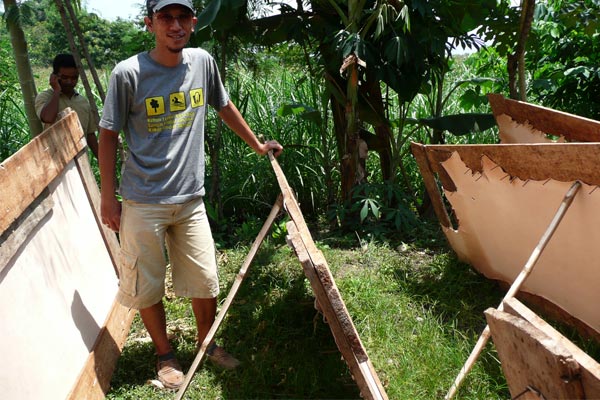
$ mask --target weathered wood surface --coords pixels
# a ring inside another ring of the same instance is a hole
[[[138,310],[129,309],[121,305],[115,301],[90,354],[77,380],[71,389],[67,399],[72,400],[97,400],[104,399],[110,388],[110,382],[115,369],[117,362],[129,333],[132,321]]]
[[[295,196],[275,158],[270,153],[270,160],[280,186],[284,201],[284,207],[292,220],[287,224],[288,232],[288,242],[295,251],[311,284],[319,306],[326,318],[338,347],[350,369],[364,399],[388,399],[387,395],[366,352],[332,276],[324,256],[317,248],[308,229]]]
[[[86,145],[84,135],[75,112],[71,112],[66,117],[38,136],[16,153],[0,164],[0,226],[0,233],[4,232],[42,192],[51,181],[62,172],[65,167]]]
[[[483,168],[482,157],[486,156],[505,171],[508,177],[516,177],[524,181],[531,180],[543,181],[550,179],[566,182],[578,180],[589,185],[600,185],[600,171],[597,167],[597,161],[600,156],[600,143],[539,144],[471,145],[424,145],[416,143],[411,144],[413,152],[425,152],[425,158],[421,157],[416,159],[422,173],[437,174],[442,185],[447,191],[455,191],[456,187],[449,177],[441,164],[452,156],[456,152],[471,171],[481,173]]]
[[[600,142],[600,122],[571,114],[524,102],[504,98],[501,94],[488,94],[488,99],[492,108],[493,113],[496,118],[500,115],[508,115],[515,121],[521,124],[527,124],[542,132],[556,136],[561,136],[571,142]]]
[[[54,205],[54,201],[47,190],[44,190],[33,203],[29,205],[19,217],[11,224],[9,228],[0,235],[0,273],[3,269],[43,218],[45,218]]]
[[[485,313],[502,366],[503,371],[508,383],[512,398],[538,398],[537,392],[547,399],[586,399],[581,377],[581,367],[569,350],[558,341],[549,336],[525,320],[501,311],[489,308]]]
[[[504,302],[504,310],[505,312],[525,320],[537,329],[565,348],[573,357],[579,365],[582,385],[587,399],[600,399],[600,364],[544,320],[518,300],[513,298]]]

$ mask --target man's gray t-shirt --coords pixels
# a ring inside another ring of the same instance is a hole
[[[205,167],[204,146],[204,122],[208,104],[218,111],[228,103],[229,97],[221,81],[218,69],[212,56],[202,49],[183,49],[183,62],[175,67],[165,67],[153,61],[146,51],[119,63],[112,72],[100,127],[117,132],[123,130],[128,148],[128,155],[123,169],[120,192],[124,199],[145,203],[178,204],[204,195],[204,172]]]

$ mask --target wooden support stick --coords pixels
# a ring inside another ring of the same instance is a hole
[[[175,399],[180,400],[182,399],[190,383],[192,378],[202,359],[208,346],[212,341],[230,306],[245,276],[248,269],[256,254],[266,235],[283,206],[283,198],[280,194],[268,217],[253,244],[243,264],[238,273],[225,301],[222,306],[215,320],[201,345],[200,349],[195,358],[186,376],[182,385],[177,392]]]
[[[576,180],[565,195],[553,219],[523,268],[507,292],[497,310],[503,311],[503,306],[504,302],[512,298],[518,291],[525,280],[530,274],[533,268],[550,239],[554,233],[581,186],[580,182]],[[445,400],[449,400],[453,398],[465,377],[470,371],[491,336],[489,325],[486,325],[470,355],[455,380],[445,397]]]

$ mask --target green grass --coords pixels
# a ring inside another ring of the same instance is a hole
[[[471,350],[485,324],[484,309],[498,304],[504,294],[493,283],[474,273],[470,267],[458,262],[439,236],[419,243],[349,243],[334,236],[322,236],[317,242],[327,261],[363,343],[390,399],[430,399],[443,397]],[[288,246],[272,239],[262,245],[218,334],[218,340],[242,361],[242,366],[233,372],[224,372],[205,362],[200,366],[186,394],[187,399],[360,399],[358,389],[341,357],[329,328],[314,308],[312,291],[296,256]],[[155,378],[153,348],[137,317],[113,378],[109,399],[170,399],[174,394],[154,388],[147,381]],[[459,399],[500,399],[510,397],[494,349],[490,345],[469,375],[459,393]],[[169,327],[177,354],[186,371],[195,357],[193,318],[187,301],[171,297],[166,301]],[[223,299],[249,250],[246,245],[220,250],[220,267]]]

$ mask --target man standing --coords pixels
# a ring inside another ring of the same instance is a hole
[[[256,152],[263,155],[273,150],[277,156],[283,149],[277,141],[260,142],[229,98],[223,85],[214,59],[205,50],[185,48],[197,20],[190,0],[147,0],[146,28],[155,35],[155,47],[119,63],[112,72],[100,127],[101,214],[103,223],[120,233],[121,245],[120,280],[118,299],[125,306],[138,309],[155,346],[158,357],[157,367],[159,380],[168,388],[177,389],[183,382],[183,374],[167,337],[165,311],[162,301],[166,268],[165,243],[172,271],[175,295],[190,297],[198,331],[197,343],[202,343],[215,319],[217,297],[219,289],[214,245],[204,205],[204,122],[208,104],[214,108],[222,120]],[[123,170],[120,191],[123,198],[122,205],[115,196],[114,180],[118,131],[125,131],[128,153]],[[226,368],[235,368],[240,362],[213,342],[207,350],[207,357],[216,364]]]
[[[96,121],[92,113],[88,99],[78,93],[75,89],[78,82],[79,74],[74,57],[70,54],[58,54],[53,61],[53,71],[49,79],[50,89],[40,93],[36,96],[35,103],[36,112],[41,121],[46,125],[56,122],[59,113],[68,107],[74,110],[77,114],[83,130],[86,135],[87,144],[93,152],[94,156],[98,157],[98,141],[96,135],[97,128]]]

